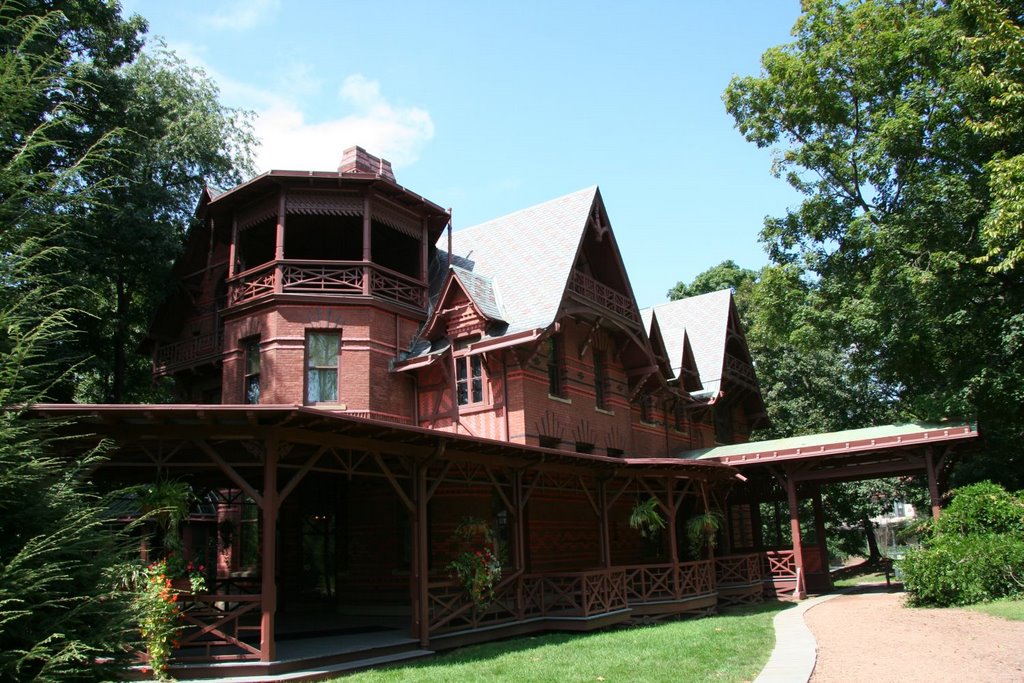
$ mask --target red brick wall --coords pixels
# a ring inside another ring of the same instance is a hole
[[[261,404],[303,404],[305,397],[305,339],[308,330],[337,331],[340,335],[338,400],[336,405],[350,411],[368,412],[371,417],[389,417],[410,421],[413,416],[413,391],[411,379],[402,374],[390,372],[390,364],[400,351],[407,348],[419,324],[415,319],[371,306],[347,305],[329,306],[291,304],[257,309],[227,323],[225,327],[225,358],[223,368],[224,402],[242,403],[243,376],[241,341],[257,335],[261,343]]]

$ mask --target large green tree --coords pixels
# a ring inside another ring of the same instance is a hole
[[[1011,258],[1003,258],[1014,239],[1005,232],[1023,198],[1006,179],[1006,165],[1021,154],[1019,82],[1021,7],[1001,0],[956,0],[938,3],[920,0],[808,0],[793,30],[794,42],[766,51],[759,76],[734,78],[725,94],[726,105],[742,134],[755,144],[776,149],[774,171],[807,197],[799,206],[767,223],[761,235],[782,278],[796,278],[806,293],[789,334],[806,335],[828,351],[822,362],[876,392],[884,407],[902,417],[928,420],[979,419],[988,456],[966,461],[958,472],[963,478],[994,477],[1017,489],[1024,481],[1021,439],[1024,434],[1024,269]],[[791,378],[808,376],[795,366]]]
[[[0,679],[58,681],[77,679],[109,679],[112,672],[96,664],[96,658],[122,654],[129,626],[124,594],[114,590],[113,568],[121,558],[118,537],[109,530],[105,502],[94,494],[83,475],[93,463],[92,455],[72,462],[54,457],[46,445],[54,425],[26,417],[21,406],[45,399],[56,378],[66,370],[57,359],[61,347],[74,342],[69,312],[60,306],[66,295],[56,280],[65,254],[55,239],[71,227],[71,217],[95,199],[96,186],[86,180],[91,168],[111,152],[109,135],[99,135],[99,143],[78,156],[55,135],[78,116],[58,94],[82,85],[51,44],[64,19],[58,15],[12,16],[0,5],[0,204],[0,407],[0,574]]]
[[[75,399],[110,402],[125,402],[160,399],[151,392],[150,368],[137,350],[157,305],[166,297],[171,265],[180,251],[203,185],[232,186],[251,171],[252,136],[247,113],[221,106],[216,87],[201,70],[190,66],[170,52],[157,48],[138,55],[134,61],[105,76],[108,85],[95,93],[94,119],[103,128],[117,128],[117,152],[108,163],[94,168],[95,180],[117,174],[118,182],[104,184],[98,202],[80,217],[68,251],[75,256],[73,270],[93,294],[82,303],[86,314],[77,319],[88,340],[89,359],[78,376]]]

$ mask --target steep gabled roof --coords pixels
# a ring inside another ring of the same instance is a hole
[[[599,194],[595,186],[472,227],[456,231],[452,234],[454,265],[474,274],[486,276],[501,293],[504,318],[509,324],[505,334],[548,327],[555,322],[592,208]]]
[[[448,312],[446,310],[458,292],[462,292],[478,315],[490,323],[505,323],[505,315],[502,311],[500,301],[490,278],[466,270],[453,265],[448,271],[430,315],[420,334],[427,340],[436,340],[438,327],[443,325]],[[500,329],[504,332],[504,326]]]
[[[726,345],[730,313],[732,306],[731,290],[727,289],[658,305],[650,309],[645,309],[645,321],[653,314],[658,321],[675,377],[682,376],[684,353],[688,342],[704,390],[716,393],[721,390],[722,377],[725,361]]]
[[[453,276],[458,280],[466,294],[482,315],[491,321],[504,321],[505,319],[498,294],[491,278],[465,270],[456,266],[452,266]]]

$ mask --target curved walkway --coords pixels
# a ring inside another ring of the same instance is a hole
[[[963,681],[1024,682],[1024,622],[1006,620],[969,610],[914,608],[903,607],[903,590],[874,584],[865,584],[808,600],[777,614],[774,620],[776,643],[769,662],[754,683],[855,683]]]
[[[779,612],[774,618],[773,623],[775,631],[775,646],[768,662],[757,678],[754,683],[806,683],[813,672],[816,660],[816,642],[804,619],[804,613],[809,609],[823,602],[839,597],[840,592],[816,597],[802,601],[793,608]]]

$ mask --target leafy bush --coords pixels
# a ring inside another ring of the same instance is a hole
[[[905,588],[910,594],[912,604],[944,606],[964,605],[987,601],[1010,595],[1024,594],[1024,539],[1012,538],[1005,534],[975,534],[964,536],[946,534],[928,547],[910,551],[901,563]]]
[[[1024,500],[988,481],[958,489],[950,506],[945,510],[921,548],[910,551],[900,565],[911,604],[944,606],[965,605],[1015,595],[1024,595]]]
[[[960,488],[948,508],[944,510],[936,524],[936,532],[940,534],[958,534],[962,535],[992,533],[1008,533],[1024,537],[1024,500],[1006,491],[1001,486],[985,481]]]

